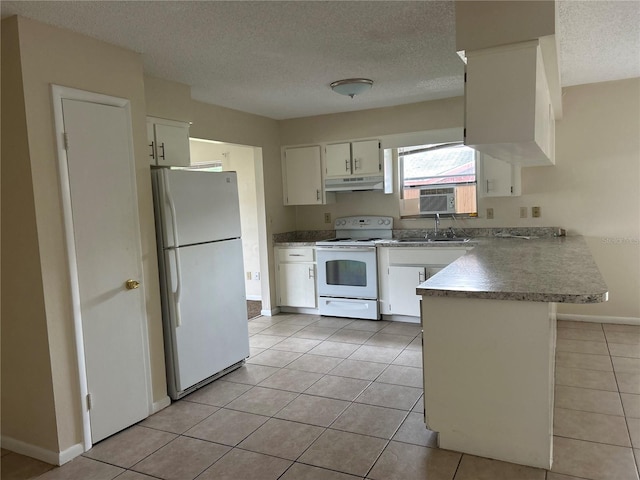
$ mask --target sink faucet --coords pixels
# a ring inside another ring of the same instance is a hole
[[[433,233],[433,237],[434,239],[438,237],[439,233],[440,216],[439,213],[436,213],[434,218],[435,222],[434,230]],[[425,239],[429,239],[430,235],[430,231],[427,231],[425,235]]]

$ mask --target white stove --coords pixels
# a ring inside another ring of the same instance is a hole
[[[378,305],[377,255],[375,246],[379,241],[392,238],[393,218],[376,216],[340,217],[334,222],[337,238],[316,242],[318,270],[318,304],[321,315],[378,320],[380,317]]]
[[[344,217],[336,219],[334,223],[334,227],[336,231],[336,238],[322,241],[316,242],[316,246],[351,246],[374,245],[378,241],[392,238],[393,221],[393,217],[369,216],[355,216],[353,217]]]

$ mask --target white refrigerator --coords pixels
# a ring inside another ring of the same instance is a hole
[[[175,168],[152,168],[152,178],[157,238],[168,389],[171,398],[178,399],[203,385],[240,366],[249,355],[249,342],[237,179],[236,172],[212,172]]]

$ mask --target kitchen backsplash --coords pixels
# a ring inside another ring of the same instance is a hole
[[[314,241],[330,239],[336,237],[335,230],[309,230],[305,231],[296,231],[274,234],[273,235],[273,242],[276,243],[301,242],[314,242]]]
[[[455,228],[453,229],[457,237],[469,237],[473,238],[482,237],[491,237],[503,234],[512,235],[538,237],[548,237],[563,236],[566,232],[558,227],[498,227],[496,228]],[[334,238],[336,235],[334,230],[308,230],[304,231],[296,231],[274,234],[273,239],[273,243],[304,242],[310,242]],[[424,237],[427,232],[432,232],[432,229],[393,229],[393,238],[409,238]],[[447,231],[445,227],[442,231]]]
[[[461,237],[470,237],[470,238],[498,236],[502,234],[522,236],[541,237],[547,237],[564,236],[565,231],[558,227],[497,227],[493,228],[452,228],[456,236]],[[433,232],[433,229],[393,229],[393,238],[409,238],[424,237],[427,232]],[[449,228],[441,228],[440,231],[447,231]]]

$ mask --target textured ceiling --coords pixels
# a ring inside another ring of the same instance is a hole
[[[191,85],[193,99],[278,119],[291,118],[396,105],[463,95],[463,65],[455,53],[455,27],[454,4],[450,1],[287,1],[198,1],[124,1],[57,2],[3,1],[0,8],[3,17],[16,14],[82,33],[141,53],[146,74]],[[566,0],[559,2],[558,36],[562,86],[572,85],[640,76],[640,1],[584,1]],[[364,76],[375,81],[373,89],[353,99],[335,94],[328,86],[333,80]]]

